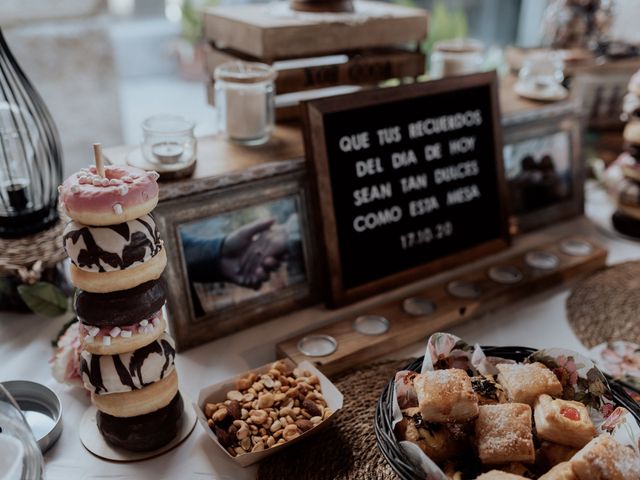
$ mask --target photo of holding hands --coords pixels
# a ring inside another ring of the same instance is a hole
[[[229,307],[260,296],[271,294],[289,286],[306,280],[305,263],[301,239],[298,211],[298,198],[294,195],[269,202],[219,214],[193,222],[182,224],[179,229],[195,316],[200,317],[222,308]]]

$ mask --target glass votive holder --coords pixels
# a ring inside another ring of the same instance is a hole
[[[274,127],[275,92],[274,83],[277,73],[273,67],[266,64],[234,61],[217,66],[214,71],[215,87],[215,102],[218,130],[224,134],[229,141],[246,145],[257,145],[265,143],[269,140]]]
[[[142,122],[143,138],[141,149],[146,160],[153,164],[161,165],[190,164],[194,159],[197,152],[197,143],[194,133],[194,123],[180,116],[163,114],[149,117]]]
[[[543,92],[549,90],[555,90],[561,85],[564,79],[564,63],[560,55],[550,52],[539,52],[531,54],[524,59],[518,77],[518,82],[524,87],[533,91]]]
[[[467,74],[481,71],[484,62],[485,50],[484,45],[481,41],[467,38],[459,38],[450,40],[441,41],[434,44],[433,51],[430,58],[430,77],[434,79],[450,76]]]

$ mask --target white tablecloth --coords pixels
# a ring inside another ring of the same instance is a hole
[[[137,463],[119,464],[99,460],[83,448],[76,429],[90,401],[83,391],[58,384],[52,379],[47,361],[52,353],[50,342],[64,321],[39,318],[35,316],[0,313],[0,381],[26,379],[43,383],[56,391],[62,400],[64,428],[60,441],[45,455],[47,478],[51,480],[71,480],[115,478],[122,479],[229,479],[238,480],[255,478],[256,467],[238,468],[210,440],[198,424],[190,437],[176,449],[157,458]],[[278,319],[180,354],[177,363],[182,393],[194,399],[201,388],[275,359],[275,343],[329,319],[323,308],[309,309],[305,315],[292,315]],[[558,287],[449,330],[469,342],[497,345],[524,345],[534,347],[560,346],[586,352],[566,322],[565,303],[569,289]],[[609,264],[640,258],[639,244],[595,231],[596,239],[609,249]],[[586,211],[596,224],[606,225],[610,209],[603,195],[591,194]],[[423,339],[417,339],[417,343],[391,356],[398,358],[422,355]]]

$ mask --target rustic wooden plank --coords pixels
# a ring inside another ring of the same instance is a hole
[[[349,368],[375,359],[411,344],[432,333],[444,330],[465,321],[559,285],[566,286],[605,265],[607,251],[588,237],[571,237],[590,242],[595,249],[586,257],[569,256],[560,250],[560,238],[531,245],[532,250],[543,250],[557,255],[561,263],[555,271],[533,270],[524,262],[524,252],[518,252],[495,261],[495,265],[514,265],[524,273],[525,279],[516,285],[497,284],[487,277],[488,266],[484,265],[410,295],[429,299],[437,305],[436,311],[430,315],[420,317],[407,314],[402,307],[402,297],[357,313],[381,315],[389,320],[390,328],[385,334],[373,336],[360,334],[353,329],[353,322],[357,314],[349,316],[340,315],[341,320],[283,341],[276,346],[278,357],[289,357],[295,362],[306,360],[313,361],[326,375],[333,375]],[[298,351],[297,344],[301,339],[310,334],[326,334],[334,337],[338,343],[338,348],[333,354],[323,357],[309,357]],[[483,292],[479,299],[462,299],[451,296],[446,289],[451,280],[475,282],[481,285]]]
[[[198,138],[197,164],[192,178],[163,182],[160,191],[160,201],[181,197],[254,179],[258,177],[302,168],[304,152],[300,129],[296,126],[277,126],[270,141],[266,145],[248,147],[232,143],[217,135]],[[105,149],[104,156],[107,161],[113,164],[126,164],[126,155],[139,146],[122,146]]]
[[[335,55],[272,62],[278,74],[275,81],[276,93],[281,94],[341,85],[374,85],[389,79],[398,78],[416,77],[425,73],[426,57],[423,53],[400,48],[389,48]],[[222,50],[208,43],[205,48],[207,71],[211,74],[217,66],[230,61],[238,60],[260,62],[260,59],[229,50]]]
[[[219,48],[228,48],[260,58],[267,62],[283,58],[302,57],[375,47],[383,47],[421,41],[427,37],[427,12],[421,9],[364,0],[358,2],[354,13],[308,15],[292,12],[284,2],[248,5],[211,7],[204,10],[204,37],[217,44]]]

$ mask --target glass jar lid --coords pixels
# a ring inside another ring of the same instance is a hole
[[[262,63],[238,61],[233,61],[222,64],[215,68],[214,73],[214,79],[234,83],[241,83],[245,84],[258,83],[272,81],[277,77],[277,72],[272,66]]]

